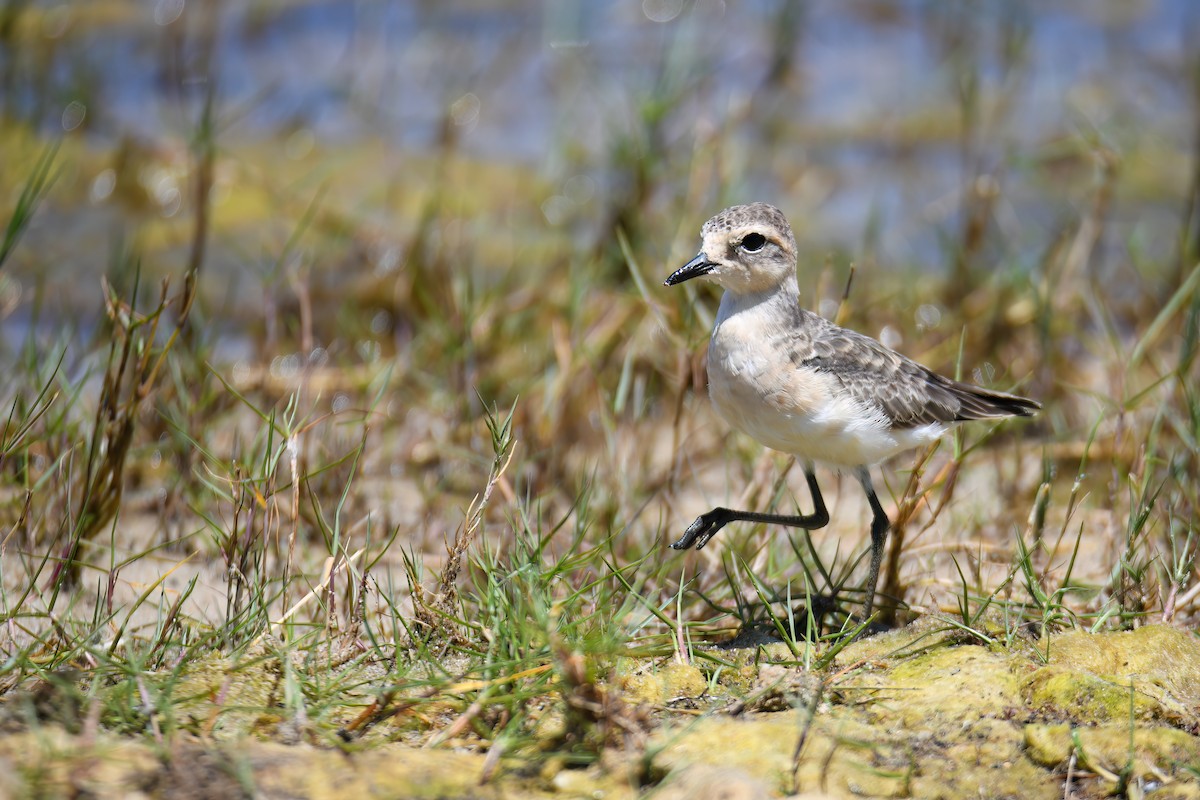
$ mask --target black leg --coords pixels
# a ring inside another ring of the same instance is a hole
[[[890,523],[874,491],[868,467],[860,467],[857,471],[858,478],[867,495],[873,514],[871,529],[871,554],[863,615],[864,619],[869,618],[871,613],[884,551],[884,547]]]
[[[806,478],[814,504],[814,511],[811,515],[797,516],[731,510],[720,506],[698,517],[685,531],[679,540],[671,545],[673,549],[682,550],[691,548],[700,549],[722,528],[730,522],[739,521],[748,521],[782,525],[810,530],[821,528],[828,524],[829,518],[814,472],[810,467],[806,472]]]

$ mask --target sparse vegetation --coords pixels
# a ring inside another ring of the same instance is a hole
[[[1064,117],[1032,120],[1042,26],[1070,24],[1108,33],[1127,67],[1151,56],[1121,34],[1156,12],[1109,1],[1050,21],[1035,3],[971,14],[924,6],[821,11],[788,1],[747,29],[767,67],[728,64],[700,44],[731,23],[711,4],[629,6],[632,62],[616,72],[583,18],[537,4],[518,7],[528,30],[451,70],[470,36],[421,3],[392,68],[423,64],[442,115],[424,131],[376,72],[337,78],[333,106],[278,112],[275,86],[230,80],[242,38],[309,24],[310,3],[156,5],[152,27],[144,4],[107,0],[86,5],[0,4],[0,589],[0,795],[118,797],[130,786],[156,797],[199,785],[221,796],[321,796],[304,771],[343,769],[330,752],[354,753],[360,769],[329,784],[357,792],[365,770],[391,791],[447,796],[687,795],[687,773],[719,736],[728,764],[754,776],[706,773],[706,785],[760,780],[765,791],[921,795],[937,784],[952,796],[1141,794],[1200,776],[1197,536],[1200,501],[1200,214],[1200,133],[1146,105],[1131,88],[1081,74]],[[728,434],[707,406],[702,353],[716,304],[707,288],[660,291],[657,283],[692,253],[698,223],[728,202],[763,198],[786,208],[797,225],[804,302],[947,373],[1031,395],[1045,405],[1034,422],[973,427],[885,470],[880,495],[895,524],[881,584],[882,625],[858,640],[869,514],[854,488],[826,478],[832,526],[810,535],[741,523],[701,551],[678,555],[667,546],[712,501],[792,512],[809,497],[794,461]],[[937,78],[901,106],[825,117],[805,46],[830,15],[874,37],[902,28],[936,54]],[[160,120],[133,134],[99,39],[154,52]],[[469,134],[518,113],[531,51],[557,61],[541,101],[529,100],[537,160],[486,147]],[[1200,110],[1197,56],[1186,48],[1137,75]],[[368,2],[349,23],[365,52],[400,32]],[[903,199],[858,202],[850,183],[876,179]],[[930,173],[954,193],[909,212]],[[322,114],[346,116],[346,139],[320,130]],[[969,765],[1017,764],[1002,778],[975,775]],[[854,197],[850,224],[830,198]]]

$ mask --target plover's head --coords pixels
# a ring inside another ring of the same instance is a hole
[[[795,274],[796,260],[795,240],[790,226],[781,211],[771,205],[762,202],[728,208],[707,221],[702,229],[702,248],[697,256],[666,279],[665,285],[674,285],[701,275],[738,295],[771,290]]]

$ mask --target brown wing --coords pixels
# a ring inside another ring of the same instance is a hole
[[[843,388],[861,402],[879,408],[896,427],[906,428],[929,424],[1011,416],[1030,416],[1041,406],[1036,402],[1013,395],[973,387],[944,377],[891,350],[872,338],[834,325],[813,314],[806,335],[812,338],[802,350],[808,354],[800,361],[805,367],[818,370],[836,378]]]

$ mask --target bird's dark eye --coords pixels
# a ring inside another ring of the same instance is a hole
[[[766,245],[766,239],[762,234],[756,233],[750,233],[743,238],[740,244],[741,248],[748,252],[758,252]]]

